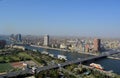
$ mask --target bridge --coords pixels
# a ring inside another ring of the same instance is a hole
[[[71,61],[63,62],[65,63],[51,65],[37,68],[36,71],[36,73],[43,72],[41,71],[53,69],[61,67],[64,67],[68,65],[81,63],[86,62],[92,60],[94,60],[107,57],[108,56],[115,54],[120,53],[120,52],[116,52],[110,51],[112,52],[106,52],[98,56],[91,57],[87,58],[79,59]],[[0,75],[0,78],[7,78],[5,77],[9,78],[7,77],[13,77],[29,74],[27,75],[32,75],[33,73],[32,74],[32,69],[25,69],[27,70],[23,70],[14,72],[9,72],[6,74]]]
[[[62,67],[73,64],[81,63],[86,62],[92,60],[103,58],[114,54],[120,53],[120,52],[111,52],[109,53],[108,51],[107,53],[99,55],[100,56],[97,56],[86,58],[79,59],[71,61],[68,61],[60,64],[61,68]],[[38,67],[37,72],[42,72],[40,71],[47,70],[57,68],[60,66],[57,64],[50,66],[45,66],[41,68],[39,68]]]

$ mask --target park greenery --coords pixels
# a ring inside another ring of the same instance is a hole
[[[77,78],[75,76],[71,75],[70,75],[67,73],[65,73],[61,71],[58,69],[52,69],[50,70],[44,71],[39,73],[35,75],[36,77],[37,78],[63,78],[61,77],[66,78]]]
[[[0,64],[0,72],[3,72],[8,71],[13,69],[13,67],[8,63],[4,63]]]
[[[1,64],[0,69],[1,71],[0,72],[5,72],[11,69],[13,69],[14,70],[10,63],[16,62],[27,61],[31,61],[35,62],[37,66],[44,66],[52,64],[61,63],[65,61],[61,60],[60,60],[50,56],[43,54],[39,53],[41,52],[27,51],[29,50],[24,51],[19,49],[5,49],[0,52],[1,53],[0,58],[0,66]]]

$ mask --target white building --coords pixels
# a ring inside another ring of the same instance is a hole
[[[11,47],[15,48],[25,50],[25,47],[23,46],[22,46],[15,45]]]
[[[49,46],[49,35],[45,35],[44,38],[44,46]]]
[[[62,49],[66,49],[68,47],[64,44],[61,44],[60,47]]]

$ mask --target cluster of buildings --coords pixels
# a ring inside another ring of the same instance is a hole
[[[101,40],[96,38],[92,40],[79,40],[71,41],[67,40],[69,41],[65,44],[65,43],[60,45],[60,48],[64,48],[65,49],[66,48],[73,51],[84,52],[100,52],[102,49],[101,44]]]
[[[120,41],[116,40],[108,40],[104,39],[102,40],[97,38],[91,39],[85,39],[87,40],[83,39],[85,40],[81,39],[72,39],[74,40],[68,39],[63,39],[61,40],[57,39],[59,40],[51,39],[50,41],[49,35],[45,35],[44,38],[43,42],[44,46],[48,46],[54,48],[58,48],[71,50],[81,52],[95,52],[93,53],[98,52],[99,52],[112,49],[120,49]]]
[[[10,38],[10,40],[18,42],[22,42],[22,39],[21,34],[15,34],[17,35],[12,34],[9,38]]]
[[[103,46],[107,49],[120,49],[120,41],[116,40],[105,40],[103,41],[102,42]]]
[[[58,48],[65,49],[74,50],[86,52],[91,52],[89,51],[94,52],[100,52],[101,50],[101,40],[96,38],[91,42],[92,41],[88,42],[85,42],[87,41],[81,40],[81,41],[77,39],[76,41],[71,41],[67,40],[67,42],[63,43],[64,42],[57,44],[52,44],[54,43],[50,44],[49,35],[45,35],[44,37],[44,41],[43,45],[45,46],[49,46],[53,48],[57,48],[53,45],[58,45],[57,49]]]
[[[100,52],[105,50],[114,49],[120,49],[120,41],[113,40],[109,40],[101,39],[103,40],[96,38],[92,39],[94,38],[89,39],[85,38],[87,39],[74,38],[58,37],[52,37],[50,38],[48,34],[47,36],[47,34],[43,36],[38,36],[40,37],[36,36],[32,36],[28,35],[30,36],[25,36],[21,38],[21,34],[13,35],[13,33],[10,37],[11,40],[19,42],[23,41],[21,42],[24,44],[35,45],[39,46],[43,46],[53,48],[58,48],[68,50],[80,52]]]

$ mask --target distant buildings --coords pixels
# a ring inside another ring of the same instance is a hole
[[[23,46],[19,45],[13,45],[12,48],[20,49],[25,50],[27,49]]]
[[[85,45],[85,49],[86,51],[84,52],[89,52],[90,47],[89,46],[88,44]]]
[[[14,40],[15,39],[14,34],[11,34],[10,37],[11,40]]]
[[[9,38],[10,40],[18,42],[22,42],[22,38],[21,34],[15,34],[17,35],[11,34]]]
[[[96,52],[100,51],[101,40],[100,39],[96,39],[96,37],[93,42],[94,48],[95,53]]]
[[[16,37],[17,42],[21,42],[22,40],[21,34],[17,34]]]
[[[67,45],[63,44],[60,44],[60,48],[63,49],[67,49]]]
[[[46,46],[49,46],[49,35],[45,35],[44,38],[44,44],[42,45]]]
[[[0,40],[0,48],[4,48],[6,44],[6,41],[4,40]]]

